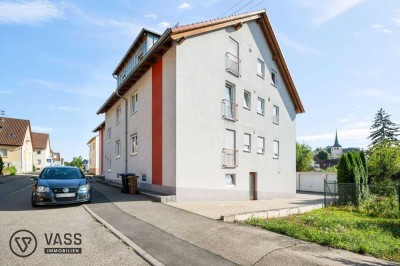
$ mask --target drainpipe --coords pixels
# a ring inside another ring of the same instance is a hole
[[[126,98],[119,94],[118,90],[115,90],[116,95],[120,98],[124,99],[125,101],[125,173],[129,172],[128,171],[128,159],[127,161],[128,155],[128,101]]]

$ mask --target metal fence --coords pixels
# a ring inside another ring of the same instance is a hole
[[[357,205],[363,200],[371,196],[375,196],[378,200],[382,200],[393,197],[397,198],[398,203],[400,212],[400,184],[396,185],[396,184],[391,185],[381,184],[366,184],[344,183],[339,183],[335,181],[330,181],[324,180],[324,202],[325,206],[332,205]]]

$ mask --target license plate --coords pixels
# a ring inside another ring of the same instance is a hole
[[[64,193],[60,194],[55,194],[55,197],[58,198],[64,198],[71,197],[75,197],[75,193]]]

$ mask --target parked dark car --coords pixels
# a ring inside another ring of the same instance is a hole
[[[55,167],[45,167],[41,172],[39,176],[31,178],[32,180],[36,180],[35,184],[32,188],[32,206],[35,207],[39,205],[52,205],[76,203],[91,202],[92,196],[92,190],[90,178],[85,176],[79,168],[75,167],[59,166]]]

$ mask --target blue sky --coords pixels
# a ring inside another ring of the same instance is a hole
[[[105,1],[59,1],[0,1],[0,110],[5,110],[7,117],[30,119],[33,131],[50,133],[52,149],[60,152],[68,162],[74,156],[88,157],[87,142],[94,134],[90,131],[105,119],[95,113],[116,87],[116,82],[111,74],[142,27],[146,27],[162,33],[166,27],[172,27],[177,23],[186,24],[257,9],[265,8],[272,24],[307,113],[297,116],[297,136],[299,141],[309,144],[314,148],[334,144],[334,132],[337,128],[340,142],[344,147],[366,147],[370,143],[366,138],[375,113],[381,107],[391,114],[394,122],[400,122],[400,2],[393,0],[282,0],[240,0],[130,1],[125,0]]]

